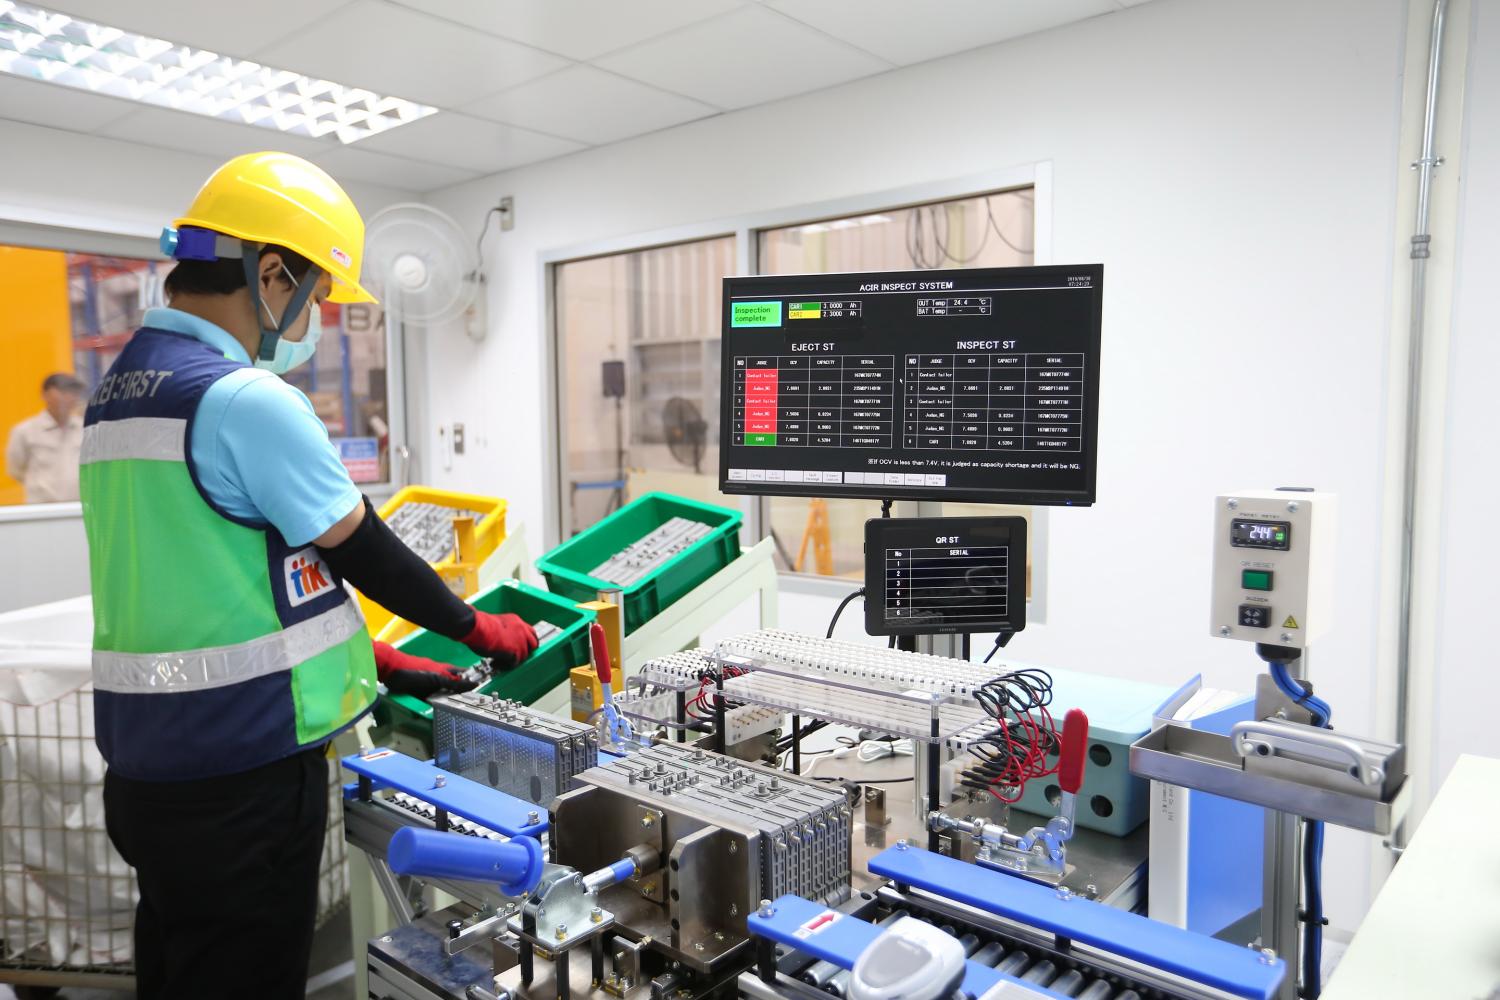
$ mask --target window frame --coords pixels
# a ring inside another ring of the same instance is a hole
[[[0,216],[0,244],[44,250],[168,261],[162,254],[157,239],[128,232],[113,232]],[[384,318],[390,435],[389,454],[390,477],[386,481],[356,484],[378,504],[408,483],[410,461],[405,340],[394,331],[387,312]],[[81,504],[77,500],[62,503],[0,505],[0,524],[81,517]]]
[[[571,262],[698,241],[734,236],[737,274],[759,274],[759,241],[763,231],[1025,188],[1033,189],[1033,262],[1040,265],[1053,263],[1053,173],[1051,161],[1038,161],[970,175],[794,205],[543,250],[538,255],[539,337],[546,370],[543,381],[544,407],[553,428],[553,447],[546,450],[543,543],[548,548],[560,543],[571,516],[569,495],[562,480],[568,438],[559,383],[561,342],[557,334],[557,267]],[[1045,623],[1047,596],[1047,551],[1050,528],[1049,508],[1033,507],[1030,541],[1032,565],[1032,593],[1028,603],[1028,622]],[[781,579],[797,591],[842,596],[858,588],[852,581],[826,579],[816,575],[780,572]],[[747,538],[757,542],[768,535],[770,521],[767,497],[742,498]],[[902,501],[893,510],[899,516],[941,516],[942,503]]]

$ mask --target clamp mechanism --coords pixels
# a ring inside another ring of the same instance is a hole
[[[1066,844],[1075,832],[1076,796],[1081,788],[1086,760],[1088,721],[1084,711],[1074,708],[1067,713],[1061,738],[1057,783],[1061,791],[1058,813],[1043,826],[1032,828],[1023,835],[1012,834],[1003,825],[985,822],[975,817],[958,820],[937,811],[929,816],[930,827],[937,831],[955,831],[970,835],[980,847],[976,859],[978,863],[1007,870],[1031,879],[1056,884],[1066,875]]]

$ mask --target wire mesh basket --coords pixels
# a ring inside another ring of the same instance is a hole
[[[0,981],[50,985],[124,985],[133,975],[132,929],[137,890],[135,874],[114,849],[106,833],[103,803],[104,763],[95,745],[92,688],[85,686],[39,705],[0,702]],[[348,902],[348,883],[338,767],[329,761],[329,818],[320,867],[317,922],[320,927]]]

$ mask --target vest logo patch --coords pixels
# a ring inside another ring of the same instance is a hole
[[[289,604],[294,608],[323,595],[333,589],[333,575],[314,547],[309,546],[290,555],[285,558],[283,579]]]

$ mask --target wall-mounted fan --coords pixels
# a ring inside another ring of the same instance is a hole
[[[673,397],[667,400],[662,412],[665,439],[673,458],[685,465],[690,465],[696,474],[701,472],[701,462],[706,449],[707,424],[702,418],[698,406],[683,397]]]
[[[477,251],[452,218],[433,207],[417,203],[400,203],[381,210],[368,223],[366,238],[367,274],[379,291],[383,305],[405,322],[424,326],[464,317],[466,332],[476,340],[485,336],[483,276],[478,269]]]

